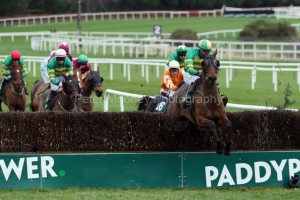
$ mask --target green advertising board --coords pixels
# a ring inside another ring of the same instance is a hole
[[[0,185],[1,189],[56,188],[81,187],[104,188],[204,188],[208,187],[219,188],[239,187],[278,186],[287,187],[288,182],[293,175],[299,173],[300,169],[300,152],[296,151],[276,152],[264,152],[234,152],[228,157],[214,153],[184,152],[164,152],[158,153],[154,152],[142,153],[91,153],[69,154],[0,154]]]
[[[2,189],[15,188],[19,189],[36,188],[66,188],[70,187],[119,188],[161,188],[182,188],[180,175],[181,171],[181,153],[98,153],[94,154],[54,154],[50,155],[44,154],[36,154],[30,155],[26,154],[16,155],[12,155],[8,154],[0,156],[0,165],[1,169],[0,178],[0,184]]]
[[[209,187],[217,188],[222,187],[229,187],[244,186],[249,187],[253,186],[257,187],[262,186],[280,186],[287,187],[290,177],[300,172],[300,152],[246,152],[244,153],[233,153],[228,157],[220,156],[215,153],[184,153],[184,159],[183,163],[184,169],[184,187],[198,187],[202,188]]]

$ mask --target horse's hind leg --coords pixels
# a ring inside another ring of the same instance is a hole
[[[225,126],[226,124],[226,142],[225,140],[226,145],[225,147],[224,154],[225,156],[229,156],[230,154],[230,148],[232,141],[231,143],[232,131],[232,125],[231,121],[227,120]]]
[[[2,101],[0,101],[0,112],[2,112]]]
[[[216,151],[217,154],[221,155],[223,152],[222,144],[220,138],[218,136],[216,129],[216,125],[213,121],[209,120],[208,119],[207,124],[208,126],[210,131],[213,133],[213,137],[215,142],[217,146]]]

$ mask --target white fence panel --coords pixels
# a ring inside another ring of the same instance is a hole
[[[221,68],[225,70],[225,77],[226,87],[229,88],[230,86],[230,82],[233,79],[232,74],[232,70],[234,69],[251,71],[249,79],[251,79],[251,86],[250,86],[253,90],[255,89],[256,77],[259,76],[258,71],[269,71],[272,75],[272,79],[271,83],[274,84],[274,91],[277,91],[277,77],[279,71],[284,71],[295,72],[296,82],[299,86],[299,92],[300,90],[300,63],[272,63],[250,62],[226,61],[221,61]],[[128,81],[132,81],[131,72],[131,65],[139,65],[141,68],[141,77],[145,77],[145,81],[148,82],[150,81],[149,69],[154,68],[156,78],[159,78],[163,74],[160,74],[160,70],[165,68],[166,60],[141,59],[114,59],[108,58],[106,59],[90,58],[89,63],[93,66],[95,71],[99,65],[101,69],[101,64],[107,64],[109,67],[109,79],[113,80],[114,65],[123,65],[123,75]],[[40,73],[40,67],[44,57],[30,56],[23,56],[27,65],[29,72],[35,77],[37,73]],[[0,55],[0,59],[4,59],[7,55]]]
[[[141,98],[146,95],[143,95],[135,94],[118,91],[110,89],[107,89],[104,94],[104,112],[108,112],[109,110],[109,95],[115,95],[119,96],[120,100],[120,111],[123,112],[124,112],[124,104],[123,97],[137,98]],[[250,105],[238,104],[228,103],[226,107],[231,108],[243,109],[248,110],[274,110],[278,109],[276,107],[258,106],[254,105]],[[296,109],[289,109],[287,110],[298,111],[297,109]],[[152,96],[151,96],[152,98],[154,97]]]

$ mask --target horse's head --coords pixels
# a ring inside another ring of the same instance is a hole
[[[102,96],[103,91],[102,86],[102,82],[104,81],[103,77],[101,77],[99,73],[100,71],[98,66],[97,71],[90,71],[90,75],[86,78],[89,80],[89,84],[88,88],[93,91],[95,91],[95,92],[97,96],[98,97]]]
[[[79,93],[80,89],[77,78],[76,74],[75,76],[68,76],[65,74],[63,74],[63,76],[65,80],[63,83],[63,90],[66,95],[67,96],[71,98],[73,102],[77,103],[81,96]]]
[[[21,88],[23,86],[24,86],[22,74],[22,68],[19,64],[18,62],[13,62],[12,67],[12,69],[10,69],[11,77],[11,79],[13,83],[16,86],[14,87]]]
[[[217,75],[219,70],[220,62],[217,60],[216,59],[217,50],[211,55],[205,53],[204,51],[200,50],[200,54],[203,58],[202,64],[201,62],[204,77],[205,81],[208,81],[210,85],[211,84],[215,84],[215,83],[217,79]]]

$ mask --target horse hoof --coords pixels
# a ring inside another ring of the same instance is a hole
[[[223,154],[223,150],[222,149],[218,150],[217,148],[216,153],[219,155]]]
[[[225,151],[224,154],[226,157],[230,156],[230,151]]]

